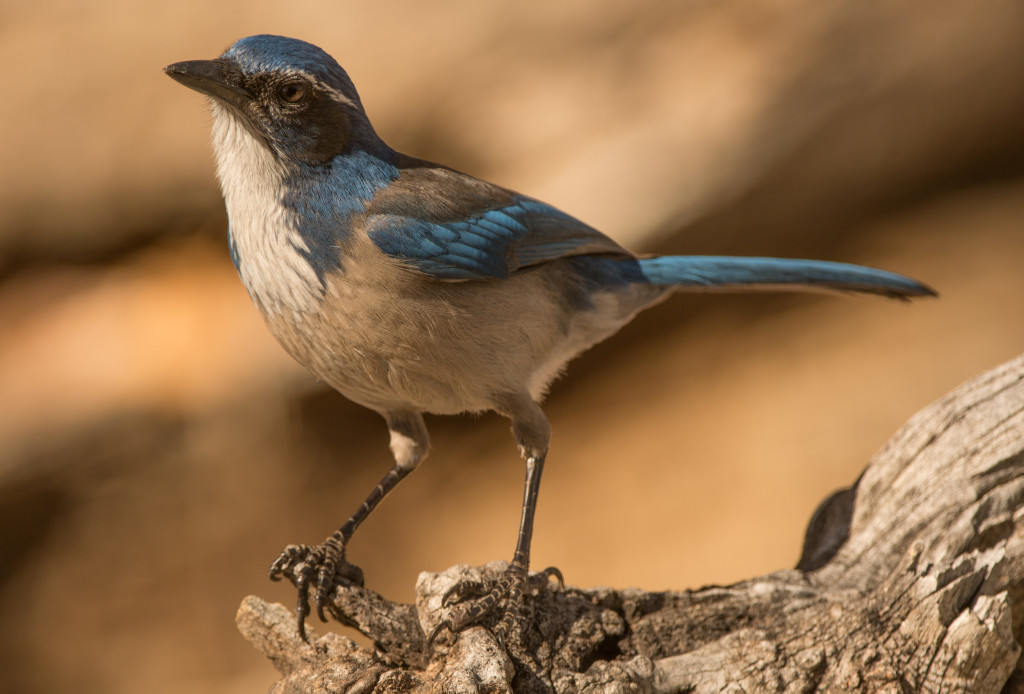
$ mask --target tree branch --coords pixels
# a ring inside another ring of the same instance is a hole
[[[1024,689],[1024,671],[1018,668],[1024,608],[1024,363],[1023,356],[974,379],[914,416],[873,459],[852,488],[838,492],[822,503],[810,522],[799,567],[725,587],[662,593],[611,589],[540,591],[527,598],[529,627],[503,651],[486,630],[477,626],[439,639],[428,654],[424,637],[444,616],[440,596],[459,580],[495,578],[505,563],[476,567],[456,566],[440,574],[420,574],[416,606],[392,603],[361,587],[336,589],[331,613],[373,640],[374,648],[361,647],[342,635],[328,633],[305,644],[298,638],[293,614],[283,607],[246,597],[236,619],[243,634],[283,675],[273,692],[692,692],[890,691],[997,692]]]

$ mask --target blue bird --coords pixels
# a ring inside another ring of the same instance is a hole
[[[573,357],[616,332],[639,312],[678,290],[831,290],[863,292],[901,298],[935,294],[928,286],[898,274],[853,265],[812,260],[694,256],[639,257],[584,223],[550,205],[440,165],[395,152],[373,129],[350,77],[329,54],[307,42],[263,34],[239,40],[217,59],[180,62],[164,68],[169,77],[211,98],[216,166],[228,213],[230,255],[254,303],[283,348],[321,380],[386,419],[395,463],[354,514],[319,546],[289,545],[271,567],[271,578],[288,577],[298,587],[298,623],[303,638],[311,591],[321,620],[329,591],[353,569],[346,561],[345,548],[354,531],[386,495],[425,458],[430,444],[422,413],[452,414],[493,410],[508,418],[526,466],[524,501],[515,552],[506,574],[474,601],[465,599],[481,588],[459,584],[447,597],[448,617],[436,628],[456,632],[503,606],[494,634],[503,641],[518,625],[525,589],[561,577],[555,569],[528,575],[534,514],[551,428],[539,404],[552,381]]]

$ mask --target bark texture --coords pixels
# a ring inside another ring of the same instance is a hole
[[[444,616],[440,596],[458,580],[496,577],[504,563],[476,567],[456,566],[441,574],[420,574],[416,606],[392,603],[363,588],[338,588],[333,596],[332,614],[371,638],[375,647],[364,647],[339,634],[312,635],[311,646],[300,641],[291,611],[250,596],[243,601],[236,620],[242,633],[283,675],[270,691],[281,693],[498,692],[1024,692],[1024,672],[1018,667],[1024,603],[1024,356],[977,377],[914,416],[874,458],[853,486],[826,499],[810,522],[799,567],[728,586],[680,592],[598,589],[543,590],[527,597],[527,626],[503,650],[483,627],[470,627],[455,637],[444,632],[428,653],[424,637]]]

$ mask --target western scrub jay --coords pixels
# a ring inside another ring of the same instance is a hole
[[[574,356],[613,334],[639,312],[676,291],[816,289],[865,292],[900,298],[935,294],[928,286],[898,274],[853,265],[811,260],[693,256],[639,257],[588,225],[540,201],[453,170],[393,151],[374,131],[349,76],[330,55],[308,42],[261,34],[239,40],[217,59],[179,62],[164,69],[171,78],[211,98],[216,166],[228,213],[230,254],[243,282],[272,333],[289,354],[346,397],[381,414],[387,422],[395,463],[354,514],[319,546],[289,545],[271,567],[271,578],[290,577],[298,589],[298,622],[304,639],[310,589],[321,620],[328,594],[347,565],[344,548],[355,530],[384,497],[426,457],[430,440],[421,413],[450,414],[493,410],[508,418],[527,468],[521,522],[512,562],[504,578],[485,590],[460,584],[448,595],[449,617],[438,627],[458,631],[502,604],[505,609],[493,632],[503,640],[518,623],[524,590],[539,577],[528,574],[534,511],[551,429],[539,404],[552,380]],[[559,574],[551,568],[539,575],[541,583]]]

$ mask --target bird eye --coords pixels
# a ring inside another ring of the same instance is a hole
[[[304,100],[308,93],[309,89],[308,85],[303,82],[296,81],[287,83],[278,88],[278,95],[281,100],[287,103],[296,104]]]

